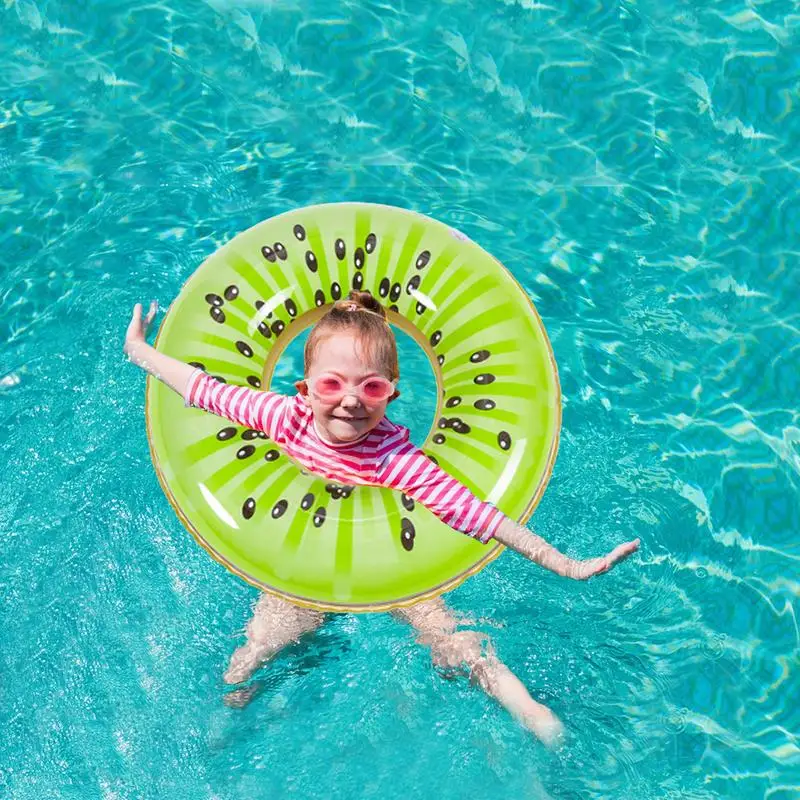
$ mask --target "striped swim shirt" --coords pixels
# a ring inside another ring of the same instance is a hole
[[[447,525],[486,543],[493,537],[504,516],[493,504],[479,500],[469,489],[431,461],[422,450],[409,441],[409,429],[392,422],[384,416],[374,428],[357,440],[343,444],[331,444],[320,437],[313,422],[313,413],[299,394],[292,396],[221,383],[198,367],[191,374],[184,395],[184,407],[195,407],[264,433],[287,454],[309,471],[344,484],[380,486],[398,490],[427,508]]]

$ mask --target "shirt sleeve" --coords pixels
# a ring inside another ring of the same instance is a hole
[[[269,391],[256,390],[249,387],[225,384],[204,372],[201,368],[197,367],[190,375],[184,395],[184,406],[198,408],[215,414],[236,423],[264,432],[276,441],[283,426],[290,397]]]
[[[423,505],[449,526],[486,543],[493,538],[504,516],[493,504],[480,501],[469,489],[431,461],[424,452],[410,442],[406,441],[391,451],[380,463],[376,473],[377,481],[382,485],[401,491]]]

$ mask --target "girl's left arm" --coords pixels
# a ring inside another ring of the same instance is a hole
[[[586,560],[571,559],[528,529],[520,525],[508,517],[504,517],[493,536],[499,542],[521,554],[526,558],[559,575],[577,580],[586,580],[591,577],[608,571],[618,563],[626,559],[638,549],[640,542],[638,538],[632,541],[619,545],[605,556]]]
[[[582,581],[607,571],[638,549],[639,539],[620,545],[604,557],[579,561],[570,558],[538,536],[505,515],[490,503],[481,501],[465,486],[427,458],[424,452],[406,440],[385,456],[376,474],[379,484],[401,491],[426,507],[449,526],[486,544],[493,538],[532,561],[562,576]]]

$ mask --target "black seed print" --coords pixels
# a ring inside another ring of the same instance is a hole
[[[251,375],[247,377],[248,384],[257,389],[261,387],[261,383],[260,379],[256,376]]]
[[[459,396],[454,396],[445,401],[445,406],[449,408],[457,407],[462,402],[462,398]]]
[[[417,314],[421,314],[428,308],[423,304],[419,302],[418,302],[415,307],[416,311]]]
[[[495,376],[489,373],[485,373],[477,375],[474,379],[474,383],[481,385],[487,385],[493,383],[495,380]]]
[[[281,320],[277,320],[271,325],[271,329],[276,336],[278,336],[282,333],[285,328],[285,323]]]
[[[321,527],[325,520],[326,516],[326,509],[323,507],[319,507],[316,511],[313,518],[313,524],[317,527]]]
[[[272,337],[272,333],[266,322],[262,320],[258,325],[258,330],[264,337],[268,339]]]
[[[457,418],[455,418],[451,423],[451,428],[458,433],[463,434],[467,434],[471,432],[471,428],[468,424]]]
[[[205,295],[206,302],[213,306],[221,307],[224,303],[224,300],[218,294],[210,293]]]
[[[216,434],[216,438],[220,441],[224,441],[228,440],[232,438],[236,435],[237,428],[233,427],[227,427],[222,429]]]
[[[239,294],[239,288],[235,285],[229,285],[224,291],[224,296],[226,300],[231,301],[235,300]]]
[[[365,258],[364,250],[360,247],[355,250],[354,257],[354,264],[355,268],[360,270],[363,267]]]
[[[302,498],[300,506],[304,510],[308,510],[314,502],[314,493],[308,493]]]
[[[435,347],[439,344],[442,338],[442,334],[440,330],[437,330],[431,335],[430,340],[431,346]]]
[[[255,446],[251,445],[245,445],[238,450],[236,454],[237,459],[241,459],[240,460],[248,458],[255,452]]]
[[[305,240],[306,236],[305,230],[302,225],[296,224],[293,229],[293,232],[296,238],[300,241]]]
[[[429,263],[431,254],[429,250],[425,250],[421,252],[416,261],[416,269],[422,269]]]
[[[312,273],[316,273],[318,268],[317,260],[316,256],[312,251],[308,250],[305,255],[305,263],[308,268]]]
[[[436,444],[442,444],[446,441],[446,437],[442,434],[440,433],[436,433],[433,438],[433,442]]]
[[[395,304],[391,304],[388,309],[396,313],[399,311],[398,306]]]
[[[317,289],[314,296],[315,306],[319,307],[325,304],[325,297],[324,293],[321,289]]]
[[[408,282],[406,288],[406,292],[409,294],[414,290],[418,288],[421,282],[421,277],[418,275],[414,275]]]
[[[401,293],[401,285],[398,283],[394,283],[391,288],[389,295],[391,301],[396,303]]]
[[[251,358],[253,355],[253,351],[251,347],[245,342],[237,340],[235,344],[236,347],[239,352],[246,357]]]
[[[241,433],[241,438],[247,441],[252,440],[258,437],[259,431],[254,429],[248,428]]]
[[[274,461],[279,458],[280,454],[277,449],[271,449],[265,453],[264,458],[265,461],[270,462]]]
[[[325,488],[334,500],[349,498],[356,487],[349,485],[344,485],[333,483],[328,483]]]
[[[450,422],[447,418],[443,417],[441,417],[437,422],[437,426],[441,429],[445,429],[449,427],[450,427]]]
[[[427,458],[432,461],[432,462],[438,466],[439,463],[435,456],[434,456],[430,454],[426,453]]]
[[[288,505],[287,500],[281,499],[276,503],[272,509],[271,516],[275,519],[279,518],[286,512]]]
[[[262,255],[269,261],[274,263],[276,260],[276,256],[274,250],[266,245],[261,248]]]
[[[336,282],[331,283],[331,295],[334,300],[339,300],[341,297],[341,286]]]
[[[341,260],[345,259],[346,251],[345,242],[340,238],[335,241],[335,253],[338,259]]]
[[[265,440],[269,438],[267,434],[266,433],[262,431],[258,431],[258,437]]]
[[[356,272],[353,277],[352,284],[352,288],[356,290],[361,290],[363,285],[363,274],[360,272]]]
[[[440,354],[439,356],[438,354],[437,360],[440,366],[444,364],[445,359],[445,355],[444,354]]]
[[[402,518],[401,523],[401,541],[402,545],[406,551],[411,551],[414,545],[415,531],[413,523],[406,518]]]
[[[225,314],[220,308],[216,306],[212,306],[210,309],[210,316],[217,322],[221,324],[225,322]]]
[[[287,258],[287,252],[283,244],[279,242],[274,242],[274,249],[276,256],[284,262]]]
[[[391,282],[386,276],[381,281],[379,285],[379,293],[382,298],[385,298],[389,293]]]
[[[410,497],[404,493],[401,493],[401,501],[403,505],[409,512],[414,510],[415,504],[414,500]]]
[[[295,302],[290,298],[285,300],[284,304],[287,312],[291,317],[295,317],[297,314],[297,308]]]
[[[470,357],[470,361],[473,363],[479,363],[488,359],[490,355],[490,351],[485,349],[474,352]]]
[[[194,361],[190,361],[188,365],[205,370],[205,366],[202,362]]]
[[[250,497],[245,502],[242,507],[242,516],[246,519],[250,519],[254,515],[256,504],[254,498]]]
[[[226,381],[224,377],[218,375],[216,376],[211,376],[211,377],[220,382],[224,384]]]
[[[370,233],[366,238],[365,243],[365,249],[368,254],[371,254],[375,249],[377,242],[377,238],[374,233]]]
[[[507,431],[501,431],[498,435],[498,443],[501,449],[508,451],[511,445],[511,438]]]

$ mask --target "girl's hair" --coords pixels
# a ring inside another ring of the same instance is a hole
[[[362,357],[371,361],[392,380],[399,379],[399,369],[396,339],[386,319],[386,311],[380,302],[368,291],[351,290],[347,298],[337,301],[333,306],[313,327],[306,342],[304,352],[304,369],[307,376],[320,341],[328,335],[342,331],[352,330],[361,349]]]

